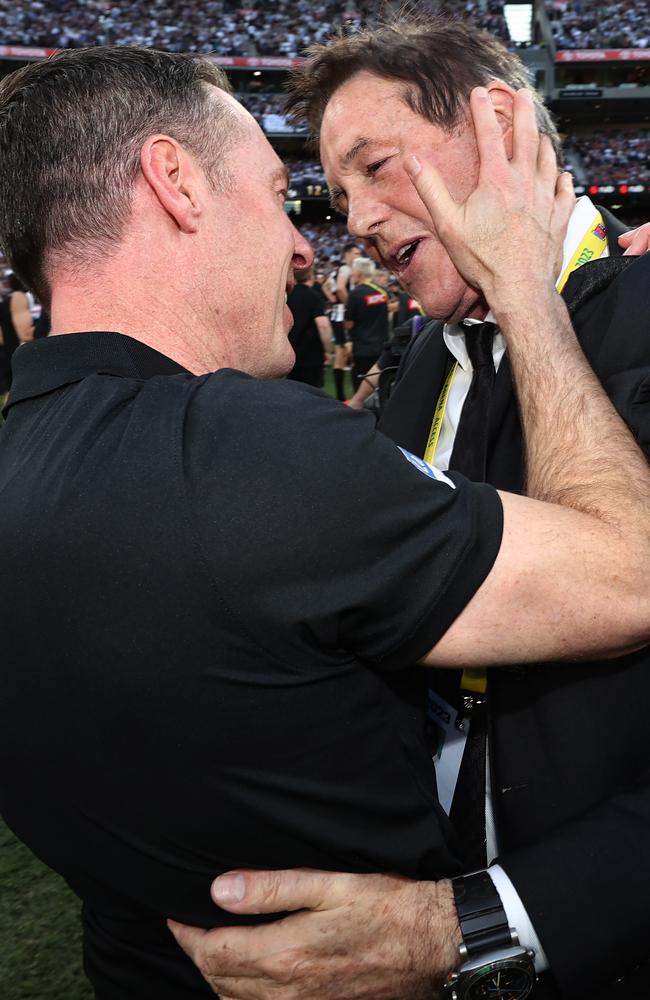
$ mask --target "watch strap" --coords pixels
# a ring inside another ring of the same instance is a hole
[[[519,943],[516,933],[509,927],[508,919],[495,885],[487,871],[480,871],[453,879],[452,884],[463,942],[461,953],[470,957],[500,947],[508,947]]]

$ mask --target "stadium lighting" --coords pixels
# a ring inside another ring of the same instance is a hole
[[[533,43],[533,4],[527,0],[523,2],[505,2],[504,7],[504,14],[511,40],[516,44],[524,45]]]

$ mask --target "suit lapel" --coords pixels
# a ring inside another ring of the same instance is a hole
[[[399,445],[423,458],[438,397],[453,361],[442,337],[443,324],[435,321],[427,325],[418,336],[403,359],[400,368],[400,378],[396,382],[387,405],[379,421],[378,428]]]

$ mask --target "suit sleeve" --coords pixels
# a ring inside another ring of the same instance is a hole
[[[648,995],[631,984],[637,965],[650,962],[650,768],[647,744],[647,705],[650,698],[650,654],[646,650],[604,666],[596,665],[590,678],[580,667],[547,687],[530,709],[531,726],[526,739],[534,741],[540,731],[540,745],[558,752],[549,769],[559,801],[566,800],[578,779],[595,784],[592,805],[535,841],[499,857],[499,863],[511,879],[538,934],[563,997],[604,996],[620,994],[632,998]],[[574,324],[585,353],[615,405],[645,451],[650,457],[650,254],[636,261],[574,315]],[[565,718],[545,710],[563,684],[562,704],[572,706]],[[553,791],[547,796],[548,812],[553,812]],[[539,772],[530,781],[539,781]]]
[[[499,863],[513,882],[544,948],[553,977],[565,998],[587,997],[600,989],[606,997],[606,986],[623,977],[622,988],[637,966],[650,960],[650,853],[648,846],[650,835],[650,769],[646,773],[628,789],[554,831],[541,842],[499,858]],[[627,996],[637,998],[636,991]]]

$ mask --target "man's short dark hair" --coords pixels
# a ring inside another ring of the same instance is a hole
[[[498,78],[515,89],[530,85],[528,74],[521,60],[492,35],[469,24],[444,17],[399,17],[380,26],[337,38],[325,45],[315,44],[307,48],[307,59],[291,73],[287,111],[293,122],[307,123],[313,139],[317,140],[325,108],[335,91],[358,72],[365,70],[384,78],[404,82],[404,102],[415,112],[449,132],[464,122],[471,90]],[[550,115],[539,96],[534,93],[538,127],[552,139],[559,160],[560,140]]]
[[[112,46],[70,50],[20,69],[0,81],[0,242],[11,266],[47,305],[49,301],[48,263],[59,258],[71,267],[83,267],[102,260],[121,238],[130,210],[142,145],[151,134],[162,133],[175,139],[195,155],[216,187],[226,136],[233,137],[232,116],[227,106],[211,99],[208,84],[230,93],[227,77],[212,63],[202,58],[138,48]],[[218,127],[227,118],[228,128]]]
[[[294,274],[295,280],[297,284],[304,284],[308,282],[314,275],[314,270],[312,266],[302,269],[298,269],[294,270]]]
[[[359,244],[355,242],[349,242],[343,245],[342,252],[343,255],[353,250],[358,251],[359,249]]]

